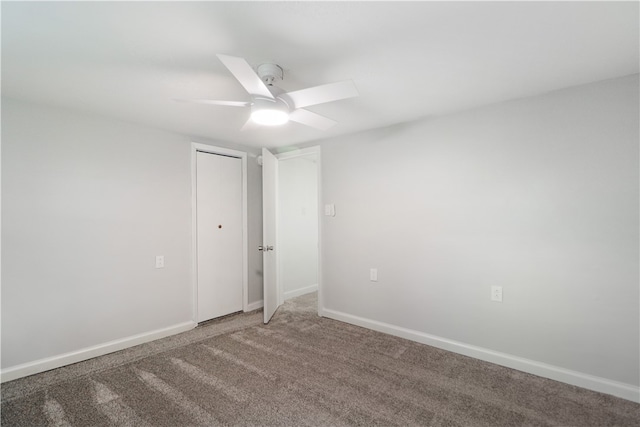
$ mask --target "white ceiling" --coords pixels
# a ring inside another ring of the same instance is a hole
[[[82,2],[2,3],[2,96],[95,113],[199,137],[257,146],[276,147],[320,139],[543,93],[557,89],[637,73],[639,68],[638,2],[297,2]],[[177,103],[172,98],[205,98],[229,100],[249,100],[249,96],[217,58],[217,53],[244,57],[253,66],[272,61],[284,67],[285,79],[279,86],[288,91],[352,78],[360,92],[360,97],[308,108],[340,122],[324,133],[292,122],[282,127],[239,132],[249,113],[246,109]]]

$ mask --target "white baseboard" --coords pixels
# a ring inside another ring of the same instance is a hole
[[[322,316],[385,333],[446,350],[532,374],[599,392],[612,395],[632,401],[640,403],[640,387],[603,378],[523,358],[463,343],[432,335],[340,312],[329,309],[322,308]]]
[[[246,309],[243,311],[248,312],[253,311],[261,308],[265,305],[264,304],[263,300],[261,300],[251,303],[248,304]]]
[[[315,292],[318,290],[318,286],[319,285],[315,284],[306,287],[297,289],[295,290],[284,292],[284,299],[286,300],[300,296],[310,293]]]
[[[135,335],[67,353],[18,365],[0,370],[0,382],[5,382],[57,368],[86,360],[155,340],[190,330],[197,326],[197,322],[189,321],[169,327]]]

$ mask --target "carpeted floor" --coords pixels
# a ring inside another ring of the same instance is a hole
[[[66,367],[2,384],[1,426],[207,426],[220,425],[291,426],[356,425],[411,426],[640,426],[640,404],[549,380],[398,338],[316,316],[315,293],[287,301],[268,326],[260,324],[261,312],[236,315],[206,324],[186,333]]]

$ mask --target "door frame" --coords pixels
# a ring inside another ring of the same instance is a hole
[[[242,165],[242,264],[243,273],[242,278],[242,288],[243,311],[248,311],[248,226],[247,203],[247,154],[246,152],[199,143],[191,142],[191,196],[192,230],[191,254],[192,266],[191,276],[192,288],[192,320],[197,324],[198,296],[197,250],[197,198],[196,187],[197,183],[196,166],[196,158],[197,152],[201,152],[231,157],[240,158]]]
[[[279,161],[308,156],[315,155],[316,159],[317,175],[317,196],[318,210],[317,214],[318,226],[318,257],[317,261],[318,301],[318,315],[323,317],[323,295],[322,291],[323,287],[322,270],[322,252],[323,219],[324,211],[322,201],[322,181],[321,152],[321,147],[318,145],[276,154],[274,155]],[[279,304],[284,304],[284,294],[282,284],[280,271],[281,267],[281,263],[279,259],[277,262],[278,276],[277,274],[278,300]],[[279,200],[277,201],[276,206],[277,208]],[[276,221],[279,220],[277,215]]]

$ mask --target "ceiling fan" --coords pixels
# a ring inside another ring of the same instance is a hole
[[[254,123],[261,125],[272,126],[281,125],[291,121],[297,122],[321,130],[325,130],[336,124],[336,121],[305,109],[304,107],[355,97],[359,95],[354,83],[351,80],[317,86],[295,91],[285,92],[273,84],[283,79],[283,70],[279,65],[267,63],[257,66],[257,74],[244,58],[218,54],[217,56],[251,96],[251,101],[229,101],[202,99],[192,99],[184,101],[212,105],[251,108],[251,116],[242,129],[246,129]]]

